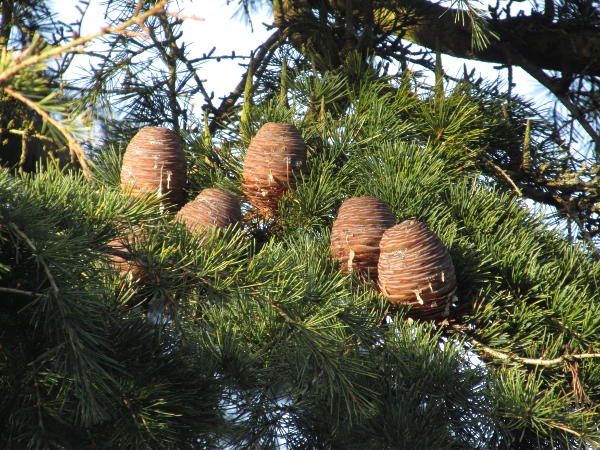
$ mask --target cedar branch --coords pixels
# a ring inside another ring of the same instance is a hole
[[[123,33],[130,25],[137,24],[143,27],[143,22],[149,17],[163,12],[163,7],[171,0],[162,0],[153,7],[144,13],[137,15],[115,27],[102,28],[99,32],[78,38],[62,46],[43,51],[38,54],[31,51],[35,43],[15,59],[15,64],[0,74],[0,85],[5,83],[21,71],[54,57],[59,57],[63,54],[78,51],[83,46],[95,39],[107,34]],[[72,153],[76,155],[86,178],[91,182],[92,178],[89,165],[83,148],[73,137],[66,127],[53,118],[36,103],[17,92],[10,86],[6,86],[2,89],[12,97],[24,103],[35,111],[51,124],[66,138]]]
[[[171,0],[163,0],[144,13],[128,20],[115,27],[107,27],[103,28],[98,32],[76,39],[62,46],[54,48],[26,58],[0,74],[0,84],[4,83],[21,71],[48,59],[59,57],[64,53],[74,52],[79,50],[79,48],[100,37],[109,34],[118,34],[124,32],[126,28],[134,24],[140,24],[149,17],[163,12],[163,7]]]
[[[29,99],[20,93],[8,86],[4,87],[4,91],[15,99],[20,101],[35,111],[60,132],[68,142],[71,152],[75,154],[81,166],[83,172],[87,180],[92,182],[92,177],[86,154],[81,145],[77,142],[69,131],[62,123],[55,119],[48,113],[41,108],[38,103]]]
[[[37,247],[33,241],[15,224],[11,221],[7,220],[4,222],[20,237],[26,242],[29,247],[37,257],[45,272],[55,293],[59,293],[59,288],[57,283],[53,276],[51,271],[45,260],[41,255],[41,251]]]
[[[475,348],[480,350],[484,353],[496,359],[499,359],[505,361],[512,361],[528,365],[545,366],[551,366],[561,364],[568,361],[600,358],[600,353],[587,353],[563,355],[556,358],[548,359],[526,358],[518,356],[512,353],[508,353],[493,349],[474,339],[470,339],[471,344],[473,344]]]
[[[242,94],[244,90],[247,76],[247,72],[246,72],[236,87],[229,95],[225,97],[216,111],[210,125],[210,131],[211,135],[215,133],[219,121],[228,111],[232,107]],[[261,45],[255,53],[250,65],[257,67],[260,62],[265,58],[272,46],[286,37],[287,33],[278,29]]]

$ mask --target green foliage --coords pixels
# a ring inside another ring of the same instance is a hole
[[[131,133],[141,121],[138,110],[126,112],[132,120],[91,153],[95,161],[92,180],[50,162],[29,174],[0,171],[0,448],[284,448],[413,449],[593,448],[599,445],[600,359],[600,268],[586,248],[574,244],[528,208],[509,183],[494,181],[482,162],[511,157],[510,145],[521,145],[527,132],[536,157],[555,161],[543,123],[527,122],[527,104],[496,95],[499,88],[465,80],[429,92],[408,76],[399,80],[380,75],[374,67],[319,74],[295,65],[287,73],[288,104],[259,90],[241,122],[232,115],[232,126],[211,134],[208,126],[178,131],[187,145],[188,201],[209,186],[224,188],[242,200],[243,224],[217,233],[190,233],[156,198],[133,198],[119,186],[121,153],[127,141],[111,142]],[[415,218],[427,224],[447,246],[456,267],[458,286],[450,320],[424,323],[408,319],[406,306],[391,306],[372,284],[342,274],[330,254],[330,231],[340,204],[350,197],[372,194],[386,202],[398,222]],[[261,216],[243,196],[241,176],[247,142],[266,121],[295,122],[309,146],[307,168],[270,217]],[[130,233],[135,237],[125,250],[142,275],[120,272],[113,262],[119,254],[109,243]],[[110,77],[93,86],[87,94],[102,96]],[[144,88],[135,94],[147,100],[153,96]],[[172,115],[171,126],[182,118]]]
[[[453,7],[456,3],[458,7],[456,16],[456,20],[461,22],[464,26],[465,22],[464,14],[470,19],[470,23],[472,30],[471,45],[473,50],[477,51],[481,51],[488,47],[491,39],[499,40],[500,38],[498,34],[491,29],[486,16],[486,11],[473,6],[473,2],[466,0],[457,0],[453,2]]]

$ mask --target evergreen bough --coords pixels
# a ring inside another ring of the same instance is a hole
[[[263,123],[284,117],[294,120],[309,146],[308,170],[295,189],[282,198],[278,216],[264,219],[245,202],[245,228],[211,236],[193,235],[173,220],[175,212],[161,211],[159,199],[132,199],[118,188],[118,150],[107,147],[98,154],[93,185],[80,174],[50,165],[31,174],[1,172],[0,351],[0,444],[6,448],[428,448],[577,448],[598,446],[600,304],[597,290],[600,268],[584,248],[570,242],[529,209],[512,193],[484,177],[457,146],[467,145],[480,152],[489,130],[477,127],[477,103],[454,92],[430,101],[407,89],[380,95],[386,81],[366,81],[358,92],[349,86],[347,115],[326,114],[305,119],[305,105],[296,100],[290,110],[267,101],[250,107],[248,124],[255,130]],[[436,232],[450,251],[457,270],[459,310],[455,319],[438,325],[408,320],[404,306],[392,308],[381,295],[354,275],[344,276],[330,259],[329,232],[342,199],[368,194],[384,200],[398,221],[415,218]],[[244,140],[221,142],[218,155],[205,139],[188,135],[190,176],[188,199],[203,188],[221,186],[240,196]],[[146,231],[130,250],[148,277],[134,282],[111,267],[109,242],[133,225]],[[455,111],[444,119],[445,138],[431,132],[430,120],[438,108]]]
[[[291,65],[279,79],[280,91],[247,83],[242,121],[232,112],[231,123],[212,136],[207,127],[183,128],[175,116],[153,125],[171,124],[186,142],[188,170],[187,197],[189,201],[205,188],[223,188],[243,201],[244,227],[210,235],[190,234],[183,224],[174,222],[175,212],[161,209],[161,198],[132,198],[119,188],[120,161],[128,140],[143,123],[138,115],[150,102],[119,124],[104,119],[109,142],[90,152],[94,162],[83,170],[67,169],[49,161],[32,173],[0,170],[0,448],[155,449],[213,448],[466,449],[597,448],[600,444],[600,336],[599,267],[591,250],[571,240],[542,214],[531,212],[509,174],[496,164],[516,128],[530,134],[516,137],[550,170],[555,170],[562,154],[547,143],[551,129],[527,120],[528,106],[490,86],[465,80],[428,89],[409,77],[395,81],[349,60],[343,71],[319,73]],[[341,202],[353,196],[375,195],[386,203],[398,222],[412,218],[423,222],[442,239],[456,265],[458,306],[449,321],[437,323],[411,321],[404,306],[394,307],[356,275],[344,276],[330,257],[329,232]],[[297,187],[283,195],[276,216],[263,217],[242,197],[242,165],[247,144],[265,122],[294,122],[308,145],[307,173],[299,174]],[[127,250],[146,275],[136,281],[112,267],[115,250],[108,243],[134,229],[142,232]],[[41,79],[43,67],[29,66],[21,90],[51,96]],[[15,63],[3,55],[4,73]],[[146,101],[159,91],[138,92]],[[81,100],[101,94],[90,88]]]

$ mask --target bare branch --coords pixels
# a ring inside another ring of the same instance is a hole
[[[31,291],[26,291],[18,289],[4,287],[0,287],[0,292],[4,292],[6,293],[19,295],[36,298],[37,297],[42,296],[42,294]]]
[[[475,350],[479,350],[488,355],[494,358],[509,362],[511,361],[521,363],[526,365],[547,366],[552,366],[575,360],[591,359],[596,358],[600,358],[600,353],[593,353],[573,354],[563,355],[559,357],[550,359],[546,359],[526,358],[518,356],[512,353],[506,353],[493,349],[474,339],[469,339],[475,348]]]
[[[237,86],[228,96],[224,98],[221,104],[216,111],[210,125],[210,131],[212,135],[215,132],[219,122],[229,109],[231,109],[235,103],[243,93],[247,77],[247,73],[245,73]],[[251,63],[255,68],[265,58],[272,46],[286,37],[286,33],[279,30],[277,30],[259,47],[252,60]]]
[[[517,185],[503,169],[494,163],[488,158],[483,155],[480,155],[479,158],[483,160],[486,164],[490,165],[493,169],[499,173],[506,179],[516,192],[519,197],[524,198],[523,194]]]
[[[568,96],[558,84],[539,67],[532,63],[513,49],[509,49],[505,44],[498,44],[501,49],[506,53],[508,57],[512,58],[516,64],[520,66],[545,87],[564,105],[574,118],[590,136],[594,142],[596,147],[596,153],[600,148],[600,136],[591,124],[586,120],[585,115],[577,106],[572,103]]]
[[[110,27],[102,28],[99,32],[78,38],[62,46],[43,51],[39,54],[25,58],[20,62],[0,74],[0,84],[5,82],[21,71],[48,59],[56,57],[60,57],[63,53],[79,51],[81,47],[94,40],[102,36],[109,34],[119,34],[123,32],[130,26],[134,24],[140,25],[150,16],[163,13],[163,7],[171,0],[162,0],[145,13],[135,16],[115,27]]]

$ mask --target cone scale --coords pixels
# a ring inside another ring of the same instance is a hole
[[[240,205],[236,197],[224,190],[212,188],[209,188],[202,191],[193,201],[186,204],[177,214],[175,221],[185,223],[188,229],[192,232],[212,228],[217,229],[225,229],[226,227],[240,222],[242,217],[241,212]]]

